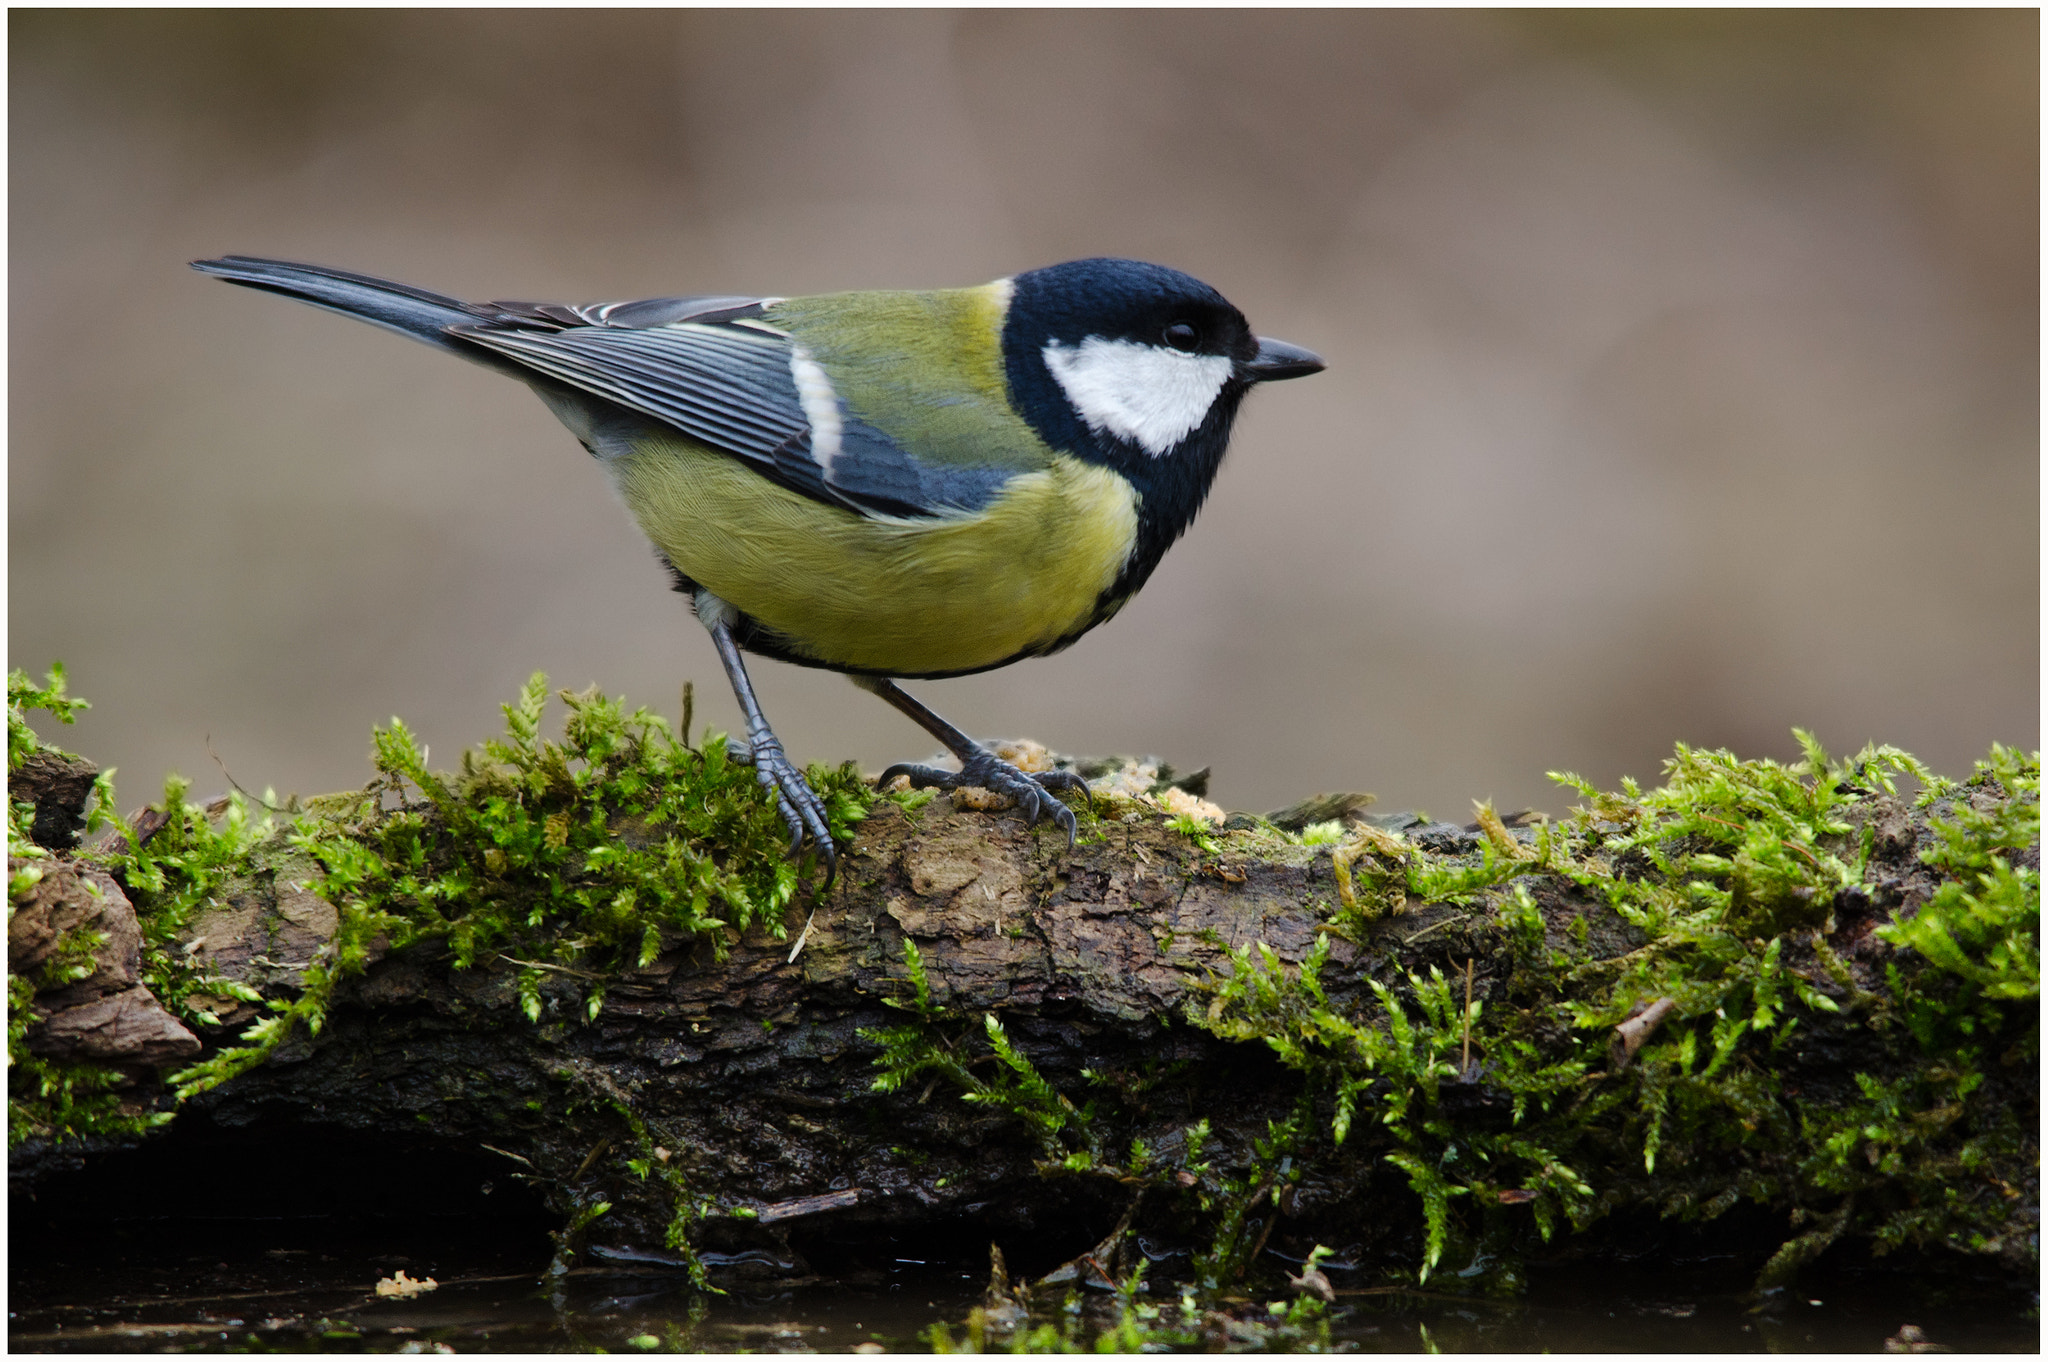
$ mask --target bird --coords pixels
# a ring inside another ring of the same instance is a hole
[[[1088,796],[1086,781],[1065,769],[1026,774],[916,700],[898,681],[963,676],[1058,652],[1118,613],[1193,521],[1216,477],[1242,399],[1253,386],[1322,371],[1316,353],[1253,333],[1241,312],[1209,285],[1165,265],[1103,257],[1067,261],[966,288],[774,296],[690,295],[594,304],[469,302],[349,270],[256,257],[227,256],[190,262],[199,272],[379,325],[525,382],[602,468],[708,633],[745,719],[745,753],[790,834],[791,856],[809,839],[833,883],[838,857],[822,801],[784,751],[756,700],[744,654],[842,673],[916,722],[953,754],[960,770],[899,762],[879,778],[942,791],[973,785],[1011,798],[1032,826],[1049,816],[1074,846],[1078,822],[1059,792]]]

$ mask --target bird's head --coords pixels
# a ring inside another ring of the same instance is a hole
[[[1325,366],[1318,357],[1295,346],[1255,336],[1241,313],[1213,288],[1177,270],[1137,261],[1096,257],[1018,274],[1013,280],[1003,335],[1004,360],[1012,396],[1019,410],[1050,445],[1090,461],[1109,463],[1144,485],[1163,473],[1178,483],[1204,464],[1197,476],[1204,485],[1220,459],[1237,405],[1251,384],[1312,374]]]

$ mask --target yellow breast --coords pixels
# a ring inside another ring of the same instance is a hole
[[[792,641],[798,650],[824,664],[848,670],[904,675],[972,671],[1044,648],[1085,626],[1100,595],[1118,577],[1138,533],[1137,495],[1128,481],[1107,470],[1060,455],[1048,468],[1017,476],[984,511],[953,519],[874,519],[812,500],[767,481],[726,456],[679,438],[645,446],[610,465],[621,495],[653,542],[689,577]]]

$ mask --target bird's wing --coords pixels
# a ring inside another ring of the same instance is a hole
[[[766,300],[729,297],[687,297],[588,305],[491,303],[489,320],[450,326],[447,331],[546,376],[673,427],[699,443],[732,455],[766,478],[810,498],[870,515],[927,517],[969,514],[987,504],[1015,470],[926,464],[878,429],[853,414],[825,381],[800,390],[798,376],[809,363],[790,336],[762,319]]]

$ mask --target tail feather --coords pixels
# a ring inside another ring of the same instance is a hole
[[[495,310],[398,283],[328,267],[242,256],[190,262],[195,270],[248,287],[273,292],[382,326],[488,366],[510,368],[481,347],[447,334],[446,328],[496,316]]]

